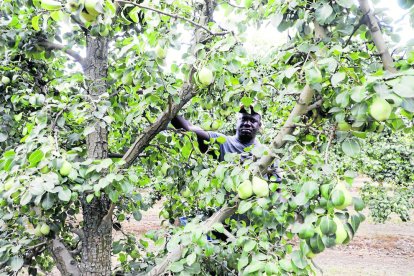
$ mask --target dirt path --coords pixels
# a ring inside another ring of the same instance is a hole
[[[327,249],[323,252],[315,257],[315,263],[324,271],[323,275],[371,275],[375,276],[384,275],[399,275],[403,276],[410,275],[414,275],[414,223],[400,223],[388,222],[384,224],[374,224],[370,222],[363,222],[353,240],[347,246],[339,246],[332,249]]]

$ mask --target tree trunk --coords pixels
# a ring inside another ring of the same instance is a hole
[[[112,235],[112,221],[111,214],[108,214],[110,201],[105,194],[99,198],[95,198],[88,204],[84,198],[82,199],[83,219],[83,231],[84,235],[83,239],[82,256],[80,267],[82,275],[97,275],[102,276],[111,274],[111,257]],[[88,94],[95,105],[99,106],[99,98],[103,93],[107,92],[107,84],[105,80],[107,76],[108,62],[108,39],[104,37],[94,37],[87,35],[87,56],[83,65],[83,69],[88,83]],[[102,159],[107,157],[108,151],[108,144],[107,140],[108,132],[104,124],[99,124],[102,122],[98,117],[92,122],[96,130],[87,136],[87,150],[88,158],[95,159]]]

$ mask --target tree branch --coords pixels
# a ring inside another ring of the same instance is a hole
[[[77,263],[72,256],[69,251],[61,241],[56,238],[54,239],[53,239],[49,247],[50,251],[58,269],[61,273],[63,275],[81,275],[81,272],[79,268]]]
[[[175,14],[170,13],[151,7],[136,3],[128,1],[120,0],[116,0],[115,2],[123,4],[128,4],[145,9],[156,12],[157,13],[165,15],[175,19],[179,19],[188,22],[193,25],[206,31],[207,32],[211,35],[216,36],[220,36],[225,35],[231,33],[231,31],[217,32],[218,33],[213,32],[206,27],[188,18]]]
[[[316,109],[320,107],[321,105],[322,107],[323,101],[321,98],[320,100],[319,100],[308,106],[306,112],[308,112],[314,109]]]
[[[177,115],[179,111],[189,100],[195,96],[198,92],[193,82],[193,77],[196,71],[195,67],[193,65],[190,70],[188,80],[183,86],[179,95],[179,101],[178,103],[170,101],[165,111],[159,115],[155,122],[151,124],[137,137],[135,141],[122,158],[125,162],[124,167],[129,167],[142,152],[149,143],[158,133],[166,128],[171,120]],[[213,16],[214,1],[208,1],[206,0],[203,9],[203,13],[200,17],[200,23],[195,24],[210,33],[212,32],[202,26],[213,20],[212,16]],[[203,40],[203,37],[199,30],[195,30],[195,42],[193,47],[198,43]],[[143,8],[149,8],[139,4],[128,2],[129,1],[118,0],[117,2],[134,5]],[[149,9],[164,14],[171,15],[151,8]],[[180,18],[186,20],[185,18],[177,17],[175,18]]]
[[[49,50],[62,50],[67,54],[73,58],[82,65],[83,65],[84,59],[75,51],[71,49],[66,46],[58,44],[53,43],[49,41],[47,41],[43,40],[45,41],[40,41],[39,44],[40,46],[44,47]]]
[[[207,220],[200,224],[200,228],[204,234],[212,230],[214,224],[223,222],[227,218],[236,212],[238,205],[231,207],[227,206],[223,206],[220,210],[215,213]],[[171,252],[157,265],[146,275],[153,276],[162,275],[168,267],[170,263],[174,262],[180,259],[185,247],[181,245]]]
[[[69,231],[77,235],[81,241],[83,241],[85,237],[83,230],[79,229],[76,229],[74,228]]]
[[[295,118],[299,117],[306,113],[308,109],[310,101],[311,101],[314,94],[314,90],[310,88],[307,84],[302,91],[300,95],[299,99],[297,103],[290,114],[284,125],[281,129],[277,135],[273,140],[271,144],[271,154],[262,157],[257,162],[253,164],[254,168],[253,170],[253,174],[261,174],[267,170],[268,166],[272,163],[276,156],[272,151],[283,147],[287,142],[284,138],[292,133],[296,127]]]
[[[390,55],[380,28],[378,22],[373,13],[370,7],[368,0],[359,0],[360,8],[363,13],[367,15],[366,19],[366,24],[369,29],[374,43],[381,57],[385,70],[386,70],[392,73],[396,72],[391,55]]]
[[[129,167],[135,160],[140,154],[148,144],[158,133],[166,128],[173,117],[175,117],[180,109],[198,92],[195,88],[193,83],[189,82],[184,85],[180,94],[180,99],[179,103],[172,103],[171,107],[167,107],[167,110],[160,114],[155,122],[149,126],[138,136],[133,144],[124,155],[122,158],[125,162],[124,167]],[[191,80],[195,71],[194,67],[191,70],[189,79]]]

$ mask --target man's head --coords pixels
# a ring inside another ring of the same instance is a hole
[[[246,111],[247,110],[243,107],[242,107],[237,115],[236,131],[236,135],[239,140],[245,143],[251,142],[255,137],[261,126],[261,115],[255,112],[254,112],[253,108],[250,108],[250,113]]]

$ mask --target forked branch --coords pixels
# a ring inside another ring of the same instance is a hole
[[[69,48],[69,46],[62,45],[58,44],[48,41],[44,40],[45,41],[40,41],[39,44],[40,46],[44,47],[49,50],[61,50],[63,51],[70,56],[76,61],[80,63],[82,65],[84,61],[84,60],[79,54],[79,53]]]

